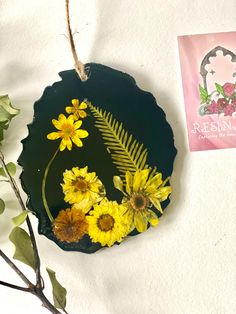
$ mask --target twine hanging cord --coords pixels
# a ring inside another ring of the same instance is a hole
[[[74,59],[75,65],[74,63],[75,69],[81,80],[81,81],[85,81],[89,78],[88,77],[86,73],[84,64],[78,59],[78,55],[77,54],[73,37],[70,24],[70,19],[69,4],[69,0],[66,0],[66,19],[67,23],[68,37],[71,49],[72,54]]]

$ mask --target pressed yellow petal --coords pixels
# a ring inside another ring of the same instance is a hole
[[[86,109],[87,107],[87,103],[85,102],[81,102],[80,106],[79,104],[79,109]]]
[[[77,107],[79,104],[79,100],[77,99],[72,99],[72,102],[73,106]]]
[[[152,193],[163,183],[162,179],[162,175],[161,173],[157,173],[151,180],[148,180],[147,185],[146,183],[145,189],[148,194],[151,193]]]
[[[157,210],[161,212],[162,214],[163,212],[159,199],[155,197],[152,195],[153,196],[149,196],[149,198],[151,202]]]
[[[84,138],[88,137],[89,133],[85,130],[79,129],[81,130],[77,130],[76,132],[76,136],[78,136],[80,138]]]
[[[79,110],[79,115],[81,118],[85,118],[87,115],[87,113],[85,111],[81,110]]]
[[[66,145],[69,151],[70,150],[72,149],[72,142],[70,138],[67,138],[66,141]]]
[[[67,144],[66,140],[63,138],[60,144],[60,151],[62,151],[66,148]]]
[[[143,232],[147,230],[147,221],[146,217],[139,213],[135,213],[134,216],[134,224],[138,232]]]
[[[154,227],[158,225],[159,221],[158,217],[157,216],[153,211],[149,210],[148,209],[146,216],[149,223]]]
[[[55,127],[56,129],[61,130],[62,123],[59,121],[55,119],[52,119],[52,123]]]
[[[53,132],[49,134],[48,133],[47,138],[50,140],[55,140],[61,137],[59,133],[57,132]]]
[[[61,123],[59,124],[64,124],[66,121],[67,120],[64,114],[60,114],[58,118],[58,121]]]
[[[74,122],[74,115],[70,115],[67,119],[67,121],[69,124],[73,124]]]
[[[128,171],[127,171],[125,176],[126,182],[126,191],[130,196],[132,192],[133,178],[132,174]]]
[[[124,193],[123,183],[120,177],[118,176],[114,176],[113,179],[113,181],[115,188],[122,192],[122,193],[126,195],[125,191]]]
[[[171,192],[171,186],[165,186],[167,187],[163,187],[159,188],[155,194],[155,197],[159,199],[160,201],[161,202],[167,199],[169,195]]]
[[[76,130],[80,128],[82,124],[82,120],[78,120],[78,121],[74,123],[74,127]]]
[[[65,109],[68,114],[73,113],[74,112],[74,108],[69,106],[68,105]]]
[[[82,141],[77,137],[73,137],[72,140],[74,144],[78,147],[82,147],[83,145]]]
[[[142,170],[138,170],[135,172],[133,184],[133,191],[136,192],[140,191],[145,185],[149,174],[149,169],[146,169]]]

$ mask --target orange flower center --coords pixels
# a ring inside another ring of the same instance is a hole
[[[75,190],[77,191],[86,192],[88,189],[88,184],[85,179],[81,178],[79,178],[74,182]]]
[[[98,219],[98,223],[97,221],[98,228],[102,231],[106,231],[105,232],[112,230],[114,226],[115,221],[113,217],[111,215],[107,214],[105,214],[101,215]]]
[[[130,203],[133,209],[137,211],[140,211],[144,209],[149,205],[149,201],[147,197],[145,195],[141,194],[133,194],[130,200]]]
[[[69,137],[73,137],[75,135],[75,131],[74,126],[68,123],[66,123],[62,125],[61,130],[62,131],[64,136]]]

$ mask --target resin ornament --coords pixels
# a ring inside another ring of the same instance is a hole
[[[29,136],[23,140],[23,150],[18,162],[23,168],[21,179],[23,188],[28,196],[28,207],[39,219],[39,232],[55,242],[63,249],[92,253],[103,247],[110,247],[125,240],[125,238],[145,231],[150,226],[157,226],[164,209],[168,205],[171,189],[169,180],[173,169],[173,164],[176,153],[172,131],[166,120],[163,110],[159,107],[151,94],[140,89],[131,76],[105,66],[92,63],[85,66],[90,69],[87,81],[81,81],[75,70],[68,70],[60,73],[61,80],[46,88],[41,98],[34,104],[34,120],[29,126]]]

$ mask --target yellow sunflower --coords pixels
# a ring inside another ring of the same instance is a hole
[[[171,192],[171,186],[165,186],[169,178],[163,182],[161,173],[157,173],[152,177],[150,177],[150,169],[145,169],[143,170],[137,170],[133,176],[128,170],[125,176],[125,187],[120,177],[115,176],[113,181],[116,188],[121,191],[124,195],[123,202],[132,216],[133,225],[139,232],[143,232],[147,229],[148,221],[152,226],[156,226],[158,223],[158,218],[156,214],[151,210],[152,205],[159,211],[163,214],[162,208],[160,203],[168,198],[168,197]]]
[[[53,132],[47,135],[48,140],[55,140],[60,138],[62,139],[60,145],[60,151],[63,151],[66,147],[69,150],[73,149],[72,148],[72,141],[77,147],[82,147],[83,145],[81,138],[85,138],[88,136],[88,132],[86,130],[78,129],[82,126],[82,121],[80,120],[75,122],[74,115],[70,115],[67,119],[64,114],[60,114],[58,118],[58,120],[54,119],[52,120],[52,124],[55,126],[58,131],[57,132]]]
[[[119,205],[116,201],[109,201],[105,198],[98,204],[94,205],[94,209],[90,211],[89,216],[87,216],[88,225],[88,233],[93,243],[94,242],[99,242],[103,246],[112,246],[116,242],[121,242],[125,236],[129,233],[130,229],[130,221],[129,217],[126,213],[126,208],[123,204]]]
[[[73,114],[76,120],[81,119],[79,118],[84,118],[88,115],[87,114],[84,110],[85,109],[87,109],[87,103],[84,101],[83,100],[80,104],[78,99],[72,99],[72,106],[67,106],[66,108],[66,112],[69,114]]]
[[[92,206],[94,204],[100,201],[105,195],[105,189],[101,181],[97,177],[95,172],[88,172],[88,168],[87,166],[83,168],[73,167],[72,170],[66,170],[63,175],[63,179],[64,183],[62,184],[62,188],[65,195],[64,200],[71,204],[76,204],[75,206],[81,208],[84,212],[88,212]]]
[[[56,218],[53,223],[53,232],[57,238],[61,241],[68,242],[68,243],[77,242],[82,238],[87,231],[88,225],[85,214],[81,211],[73,207],[63,210],[61,210]]]

